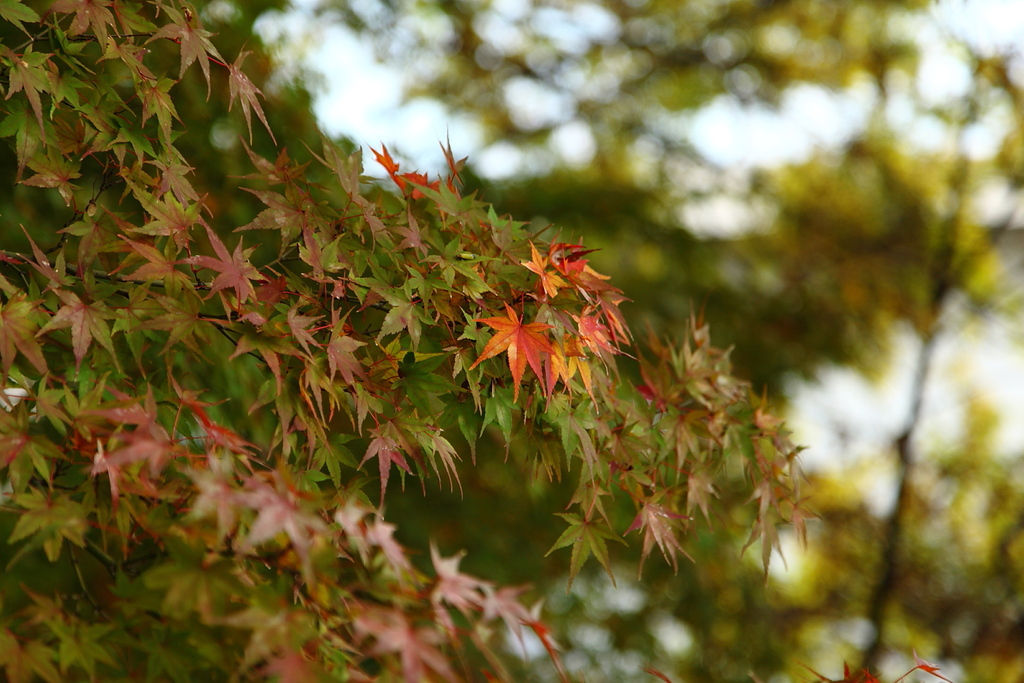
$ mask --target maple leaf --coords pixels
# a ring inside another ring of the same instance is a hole
[[[139,193],[138,198],[153,219],[141,227],[131,229],[135,232],[151,235],[161,235],[171,237],[178,248],[185,248],[190,240],[189,232],[196,223],[206,225],[200,214],[202,207],[201,203],[185,204],[181,203],[173,193],[166,195],[156,202],[149,194]]]
[[[155,114],[157,118],[162,139],[169,146],[171,141],[171,129],[172,119],[180,120],[170,94],[170,89],[175,85],[175,81],[168,79],[151,80],[140,85],[142,105],[142,124]]]
[[[303,573],[307,581],[312,582],[314,578],[309,557],[309,550],[315,534],[327,531],[325,523],[320,518],[301,509],[295,496],[289,492],[282,492],[260,479],[253,477],[246,482],[246,491],[235,496],[239,503],[255,510],[257,515],[243,544],[243,549],[250,549],[282,533],[286,534],[290,541],[292,548],[302,563]],[[280,476],[274,476],[280,488],[281,482]]]
[[[164,11],[172,18],[173,22],[157,30],[147,42],[163,38],[172,40],[180,45],[180,60],[179,81],[183,76],[185,71],[194,62],[198,60],[208,86],[208,99],[211,85],[209,59],[213,57],[224,62],[216,48],[209,39],[212,33],[198,26],[198,21],[194,13],[186,8],[183,14],[170,7],[165,7]]]
[[[114,26],[114,16],[108,8],[112,3],[108,0],[58,0],[49,7],[51,12],[69,13],[74,11],[75,15],[67,32],[69,36],[81,35],[87,28],[91,28],[101,48],[107,44],[107,24]]]
[[[411,567],[404,551],[399,543],[393,537],[396,526],[386,522],[378,515],[372,524],[368,526],[364,535],[367,542],[380,548],[386,558],[394,570],[399,573],[410,571]]]
[[[505,306],[507,317],[503,318],[499,317],[476,319],[477,322],[482,322],[497,330],[496,334],[488,341],[481,355],[469,369],[473,369],[483,361],[504,352],[508,352],[508,364],[515,383],[514,401],[518,399],[519,388],[527,362],[538,378],[542,378],[541,356],[550,357],[554,352],[552,345],[544,335],[544,330],[551,329],[550,325],[535,322],[527,324],[523,324],[513,309],[506,302]]]
[[[220,273],[211,284],[210,289],[211,295],[221,290],[234,288],[239,304],[245,303],[248,299],[254,297],[255,292],[250,280],[263,280],[262,276],[248,260],[248,256],[254,248],[242,251],[241,239],[236,246],[234,252],[229,254],[228,250],[216,234],[207,225],[206,229],[211,243],[218,257],[198,256],[189,257],[185,262],[207,268]]]
[[[63,250],[58,252],[55,265],[51,265],[48,259],[22,225],[23,231],[32,249],[35,261],[27,261],[42,275],[48,280],[47,289],[55,289],[59,287],[71,287],[72,281],[66,274]]]
[[[425,174],[413,172],[399,174],[400,164],[394,161],[386,147],[383,143],[381,153],[370,147],[376,159],[384,168],[403,193],[405,193],[408,184],[414,185],[411,195],[414,200],[426,196],[415,186],[417,185],[429,188],[436,191],[440,188],[440,179],[431,183]]]
[[[189,282],[188,276],[174,267],[183,261],[172,261],[167,258],[157,249],[153,246],[131,240],[120,234],[119,237],[129,245],[131,249],[148,261],[131,274],[124,276],[128,279],[148,281],[170,279],[184,285]],[[114,272],[118,272],[125,268],[126,263],[122,263]]]
[[[449,558],[442,558],[433,543],[431,543],[431,558],[439,580],[431,593],[431,600],[436,604],[443,601],[456,608],[464,614],[468,614],[471,609],[477,609],[482,606],[484,599],[483,589],[488,583],[469,575],[459,572],[459,564],[465,552],[461,552]]]
[[[596,251],[596,249],[587,249],[580,244],[560,243],[552,243],[549,248],[549,260],[563,275],[579,274],[590,270],[587,265],[588,261],[583,256]],[[607,279],[606,276],[598,276],[603,279]]]
[[[427,435],[427,442],[432,450],[441,460],[449,479],[450,484],[453,486],[455,482],[458,482],[461,490],[461,482],[456,468],[455,461],[460,458],[451,443],[438,432],[430,431]],[[431,462],[436,472],[438,469],[436,463],[432,458]]]
[[[130,432],[119,432],[113,437],[124,445],[111,451],[106,457],[111,464],[118,466],[144,460],[148,461],[150,473],[155,475],[161,471],[169,457],[181,451],[180,447],[172,440],[166,430],[157,422],[156,403],[151,390],[147,392],[145,406],[137,403],[88,411],[88,414],[106,418],[119,425],[136,425],[136,429]],[[120,399],[126,398],[117,394]]]
[[[705,519],[710,524],[710,515],[709,508],[710,498],[718,496],[712,480],[705,467],[691,472],[688,478],[687,487],[687,513],[692,512],[695,507],[699,508]]]
[[[101,473],[107,473],[111,496],[112,507],[116,511],[119,505],[119,500],[121,468],[119,464],[113,462],[106,454],[102,442],[96,441],[97,448],[90,473],[94,477]]]
[[[567,282],[555,273],[547,270],[547,267],[550,263],[550,258],[542,256],[531,241],[530,245],[532,258],[531,261],[524,261],[520,264],[539,276],[538,287],[543,293],[545,297],[552,298],[557,295],[559,289],[568,286]]]
[[[372,655],[377,655],[396,652],[400,654],[404,683],[419,683],[428,680],[425,675],[427,669],[432,670],[448,681],[454,680],[454,675],[445,657],[435,646],[441,642],[440,634],[427,628],[415,628],[404,614],[394,609],[376,609],[361,615],[355,620],[355,627],[358,632],[373,636],[377,642],[368,652]]]
[[[29,32],[22,26],[22,22],[39,22],[39,15],[33,10],[20,3],[18,0],[0,0],[0,16],[5,20],[10,22],[26,33]]]
[[[427,196],[415,185],[423,186],[435,191],[439,191],[440,185],[440,179],[431,183],[426,174],[414,172],[409,173],[401,174],[397,179],[406,180],[415,186],[410,196],[414,199],[418,199]],[[402,186],[404,190],[404,182]]]
[[[383,503],[392,462],[401,469],[408,473],[412,472],[396,440],[384,432],[390,432],[395,429],[390,423],[385,424],[370,431],[377,436],[371,442],[361,462],[360,467],[368,460],[373,457],[377,457],[379,462],[379,471],[381,483],[381,502]]]
[[[365,345],[365,343],[343,334],[338,334],[336,329],[335,335],[328,344],[327,351],[330,373],[332,378],[339,372],[346,383],[352,384],[355,376],[364,377],[365,373],[362,365],[354,355],[355,350]]]
[[[49,60],[50,54],[31,52],[31,46],[21,55],[16,54],[7,47],[0,45],[0,55],[10,61],[11,68],[8,74],[9,82],[7,93],[5,99],[10,99],[12,95],[23,90],[29,102],[38,122],[41,137],[45,136],[44,129],[42,107],[39,90],[47,91],[49,87],[48,83],[49,79],[47,71],[41,64]],[[19,159],[19,177],[24,163]]]
[[[161,196],[169,190],[182,205],[192,202],[200,203],[200,196],[186,178],[195,168],[186,164],[182,159],[176,160],[151,160],[147,162],[161,171],[161,177],[158,192]]]
[[[558,652],[560,648],[557,642],[551,637],[549,628],[539,619],[540,603],[538,602],[531,610],[530,619],[526,623],[533,631],[544,647],[556,669],[562,683],[569,683],[569,679],[565,668],[560,659]]]
[[[270,128],[262,108],[256,96],[263,94],[251,81],[241,68],[244,61],[251,52],[242,50],[234,63],[228,66],[230,95],[229,112],[237,98],[239,100],[249,133],[251,145],[252,141],[251,110],[254,110],[276,145],[276,140]]]
[[[386,170],[389,175],[398,185],[404,192],[405,182],[398,177],[399,164],[393,160],[386,146],[382,144],[382,151],[379,152],[370,147],[371,152],[373,153],[377,162]]]
[[[81,364],[94,338],[110,353],[112,359],[117,363],[117,354],[114,348],[108,327],[103,319],[113,317],[112,312],[93,303],[84,303],[76,293],[58,290],[57,294],[64,304],[51,319],[37,334],[41,335],[51,330],[71,327],[73,353],[76,360],[76,368],[80,368]]]
[[[77,165],[71,160],[62,156],[55,156],[51,153],[44,157],[27,160],[27,164],[32,170],[36,171],[36,175],[21,181],[25,185],[44,188],[56,188],[67,206],[71,205],[73,197],[73,191],[79,187],[70,181],[81,176],[77,169]]]
[[[661,550],[665,558],[672,566],[674,570],[678,569],[677,554],[681,552],[688,557],[690,556],[682,549],[676,536],[674,520],[688,520],[686,516],[672,512],[664,507],[653,503],[644,503],[640,512],[625,533],[643,528],[644,534],[642,556],[639,569],[642,573],[643,563],[650,553],[656,543]]]
[[[619,352],[612,344],[612,334],[606,325],[600,322],[599,318],[594,312],[594,308],[589,306],[584,309],[582,316],[571,315],[577,323],[580,337],[589,349],[602,358],[607,360],[609,355],[613,355]]]
[[[319,349],[319,345],[307,328],[311,324],[320,319],[318,316],[304,316],[298,314],[298,308],[294,306],[288,311],[287,318],[287,323],[294,337],[308,354],[312,355],[310,345]]]
[[[571,525],[564,531],[549,550],[546,555],[560,548],[572,546],[569,580],[569,588],[582,566],[592,553],[614,583],[614,575],[610,567],[610,560],[606,540],[611,540],[622,543],[622,539],[617,537],[598,521],[589,517],[585,519],[573,514],[557,514]]]
[[[19,351],[41,373],[47,373],[47,366],[42,349],[36,337],[36,324],[31,321],[31,315],[37,310],[37,303],[26,301],[24,293],[19,292],[5,303],[0,302],[0,363],[6,378]]]
[[[949,679],[939,674],[939,667],[936,665],[920,658],[915,650],[913,654],[916,666],[915,669],[920,670],[949,683],[951,683]]]
[[[189,473],[198,491],[192,507],[192,514],[197,517],[203,517],[213,512],[217,517],[218,538],[223,538],[234,529],[237,518],[238,503],[235,490],[224,476],[218,472],[209,470],[196,470]],[[216,470],[217,460],[211,458],[209,462],[214,465]]]
[[[485,585],[480,589],[484,592],[483,607],[483,620],[489,621],[500,617],[511,632],[515,634],[525,652],[526,648],[522,633],[522,626],[531,621],[532,617],[530,613],[519,600],[520,596],[526,591],[527,587],[513,587],[507,586],[496,589],[489,585]]]

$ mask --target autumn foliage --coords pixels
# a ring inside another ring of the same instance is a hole
[[[360,158],[325,139],[317,150],[283,148],[269,159],[250,148],[254,136],[272,135],[259,90],[241,69],[247,52],[225,60],[194,9],[177,3],[58,1],[44,11],[0,2],[0,18],[23,31],[21,43],[0,46],[3,71],[0,134],[16,155],[18,188],[5,188],[14,207],[0,228],[0,359],[5,384],[0,434],[7,572],[0,618],[0,662],[8,680],[350,680],[511,680],[505,659],[527,630],[537,636],[565,676],[540,606],[521,603],[523,590],[460,572],[460,558],[433,550],[427,568],[415,565],[386,516],[385,497],[396,494],[396,478],[456,488],[478,458],[502,458],[492,442],[529,452],[532,477],[570,477],[577,491],[552,520],[551,547],[571,553],[571,577],[592,557],[611,573],[609,542],[635,541],[675,565],[686,552],[688,531],[713,517],[716,481],[736,471],[748,490],[752,537],[766,568],[780,524],[805,519],[786,432],[729,372],[728,355],[712,347],[701,325],[679,346],[654,340],[637,350],[619,309],[625,296],[588,265],[584,246],[545,238],[459,190],[459,163],[448,149],[449,172],[443,179],[402,172],[385,147],[375,154],[399,193],[366,178]],[[199,67],[207,91],[245,119],[248,173],[232,180],[237,195],[256,197],[263,207],[242,223],[214,204],[175,144],[189,131],[174,105],[178,89]],[[41,200],[55,208],[47,215],[21,209]],[[639,380],[616,367],[637,359]],[[266,130],[252,130],[253,113]]]

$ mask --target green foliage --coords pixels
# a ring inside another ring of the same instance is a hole
[[[780,522],[803,519],[791,443],[696,324],[681,346],[652,340],[637,354],[639,383],[615,367],[632,338],[618,307],[624,295],[591,267],[581,245],[548,241],[459,189],[460,162],[446,149],[450,175],[433,181],[420,173],[403,173],[385,148],[375,155],[401,192],[388,192],[364,178],[361,158],[327,139],[303,146],[303,129],[278,150],[271,129],[279,115],[241,68],[248,52],[234,45],[230,64],[197,9],[181,4],[59,1],[43,13],[4,3],[0,131],[13,153],[16,183],[5,196],[0,271],[0,349],[5,387],[0,422],[3,486],[0,522],[7,536],[0,616],[0,662],[9,680],[318,680],[511,680],[502,623],[517,636],[531,628],[564,676],[549,628],[518,600],[523,591],[459,572],[459,559],[431,550],[432,568],[416,566],[384,515],[384,500],[411,477],[461,489],[501,454],[476,442],[496,437],[535,480],[572,479],[565,533],[542,539],[557,548],[571,545],[570,578],[593,556],[611,573],[609,540],[640,532],[643,558],[657,547],[673,567],[716,508],[715,484],[747,501],[729,508],[744,511],[766,572]],[[230,115],[246,136],[215,164],[203,121]]]

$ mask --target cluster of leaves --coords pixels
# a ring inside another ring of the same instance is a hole
[[[245,674],[288,680],[400,680],[510,678],[500,656],[505,624],[518,638],[530,627],[558,663],[555,644],[536,609],[523,607],[520,590],[460,573],[459,558],[432,552],[433,572],[415,568],[382,510],[392,473],[459,486],[461,469],[474,466],[482,435],[529,450],[536,477],[572,472],[578,486],[562,517],[568,525],[552,548],[571,547],[571,576],[592,556],[610,573],[608,542],[640,532],[644,558],[656,547],[675,566],[698,512],[710,521],[716,483],[727,474],[749,487],[752,528],[766,567],[782,520],[801,526],[805,515],[792,468],[796,452],[777,421],[761,409],[699,325],[681,348],[653,340],[639,357],[641,384],[628,381],[615,367],[632,338],[619,309],[623,294],[589,266],[582,245],[546,240],[459,191],[459,163],[447,149],[451,175],[438,181],[401,170],[385,148],[375,154],[401,192],[395,194],[364,183],[360,155],[347,155],[329,141],[297,162],[284,149],[271,161],[245,146],[252,169],[235,192],[252,194],[266,207],[245,224],[233,224],[189,177],[192,169],[177,145],[189,132],[175,108],[175,90],[199,66],[208,89],[222,71],[253,138],[252,114],[267,125],[259,90],[240,69],[246,53],[225,61],[193,7],[173,2],[60,2],[41,15],[24,4],[0,3],[0,18],[25,32],[21,44],[0,46],[3,96],[0,131],[16,153],[20,185],[50,197],[56,215],[20,227],[29,250],[4,249],[0,266],[0,367],[5,384],[0,434],[4,522],[10,547],[0,612],[0,663],[9,679],[195,680]]]

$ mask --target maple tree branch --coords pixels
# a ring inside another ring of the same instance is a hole
[[[881,574],[869,600],[867,617],[873,627],[874,635],[863,656],[861,670],[874,670],[884,642],[885,609],[894,590],[898,570],[900,546],[904,537],[904,517],[908,507],[911,490],[910,477],[913,464],[912,439],[918,425],[928,376],[932,365],[937,334],[931,334],[924,340],[918,356],[911,396],[911,405],[906,424],[894,441],[897,458],[897,492],[893,510],[887,522],[881,560]]]
[[[922,336],[911,393],[911,403],[905,426],[892,442],[897,456],[897,490],[895,503],[886,525],[881,560],[880,575],[868,602],[867,617],[873,627],[873,636],[862,657],[861,670],[871,670],[876,668],[885,640],[885,611],[895,590],[900,566],[900,546],[904,539],[904,523],[912,492],[911,480],[914,463],[912,440],[918,426],[928,377],[934,361],[934,349],[941,332],[941,315],[947,300],[960,280],[965,263],[957,257],[958,233],[963,223],[963,212],[968,194],[972,162],[966,152],[965,135],[967,127],[977,119],[978,94],[967,94],[967,106],[958,131],[959,156],[950,174],[949,181],[953,202],[941,226],[943,239],[936,252],[935,266],[932,270],[932,290],[928,310],[931,320]]]
[[[108,617],[92,593],[82,572],[81,566],[75,556],[75,552],[69,548],[68,557],[79,583],[80,590],[96,613],[107,619]]]

